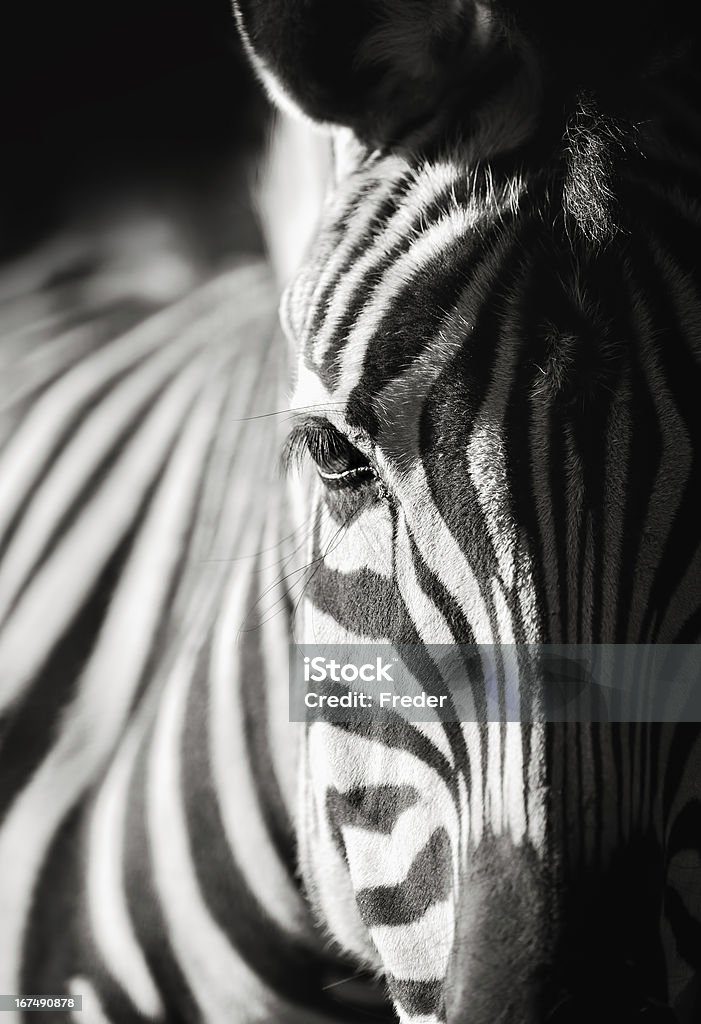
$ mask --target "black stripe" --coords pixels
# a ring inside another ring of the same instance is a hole
[[[261,645],[263,638],[260,615],[262,595],[260,589],[262,556],[258,555],[252,571],[246,605],[248,609],[244,628],[239,634],[238,650],[240,690],[244,718],[243,731],[257,799],[271,842],[278,855],[293,874],[296,857],[294,827],[289,817],[281,791],[274,760],[271,753],[271,737],[268,730],[269,722],[268,697],[265,684],[266,672]]]
[[[664,342],[657,345],[658,356],[678,414],[688,431],[691,462],[689,476],[677,501],[677,512],[664,548],[660,555],[651,591],[648,609],[643,622],[643,632],[653,642],[664,640],[676,642],[676,635],[659,637],[660,613],[666,609],[685,575],[698,546],[698,524],[701,519],[701,495],[698,484],[701,473],[701,455],[695,442],[701,435],[701,411],[698,400],[701,389],[701,366],[693,350],[693,340],[688,333],[689,329],[679,309],[669,279],[663,275],[659,261],[638,245],[633,259],[641,289],[649,295],[654,295],[655,327],[663,333]],[[653,620],[658,617],[658,623],[653,629]],[[659,255],[659,243],[654,248]]]
[[[356,900],[364,923],[369,927],[408,925],[421,919],[431,906],[446,899],[452,890],[451,846],[448,834],[442,827],[435,830],[427,843],[415,858],[405,878],[396,885],[385,885],[357,889]]]
[[[366,786],[342,792],[330,787],[327,792],[326,807],[328,818],[341,828],[347,825],[390,835],[399,817],[418,802],[420,795],[415,787],[407,784],[395,785]]]
[[[445,1013],[442,990],[442,979],[427,981],[414,981],[396,978],[390,975],[388,979],[388,984],[393,997],[407,1015],[412,1016],[429,1016],[434,1013],[441,1020],[445,1020]]]

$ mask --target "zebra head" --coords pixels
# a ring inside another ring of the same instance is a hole
[[[699,340],[699,279],[687,252],[701,241],[692,188],[701,182],[687,155],[689,56],[676,38],[610,4],[607,43],[594,59],[589,20],[573,40],[558,33],[556,7],[536,4],[527,19],[477,2],[238,2],[237,14],[254,63],[278,104],[328,128],[336,151],[336,177],[312,251],[283,298],[282,319],[296,354],[292,448],[309,452],[319,475],[303,499],[313,567],[306,590],[303,635],[308,642],[406,644],[695,643],[701,631]],[[344,949],[385,976],[401,1021],[459,1023],[697,1020],[701,939],[679,877],[698,865],[700,751],[697,728],[486,721],[466,725],[314,723],[306,733],[298,829],[304,879],[323,925]],[[687,120],[668,117],[676,102]]]

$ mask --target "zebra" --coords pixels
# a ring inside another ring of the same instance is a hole
[[[279,104],[331,129],[337,174],[309,257],[286,291],[281,316],[297,362],[288,457],[309,451],[319,476],[287,487],[271,471],[280,442],[279,405],[286,354],[273,326],[274,287],[267,265],[252,261],[121,335],[93,336],[80,325],[20,356],[0,460],[1,513],[0,991],[82,995],[84,1009],[50,1011],[53,1020],[337,1023],[371,1019],[437,1023],[697,1020],[700,929],[693,882],[698,856],[699,735],[696,727],[406,723],[292,724],[287,715],[288,639],[409,643],[419,659],[430,643],[696,641],[698,632],[696,271],[682,241],[696,238],[692,32],[655,32],[641,15],[629,49],[611,8],[609,49],[632,82],[622,96],[602,70],[588,79],[590,16],[569,49],[552,4],[525,15],[484,4],[340,3],[330,18],[321,3],[242,2],[235,7],[253,62]]]
[[[697,18],[683,5],[586,4],[573,24],[554,4],[420,3],[337,4],[236,1],[235,7],[250,58],[279,107],[316,125],[334,141],[335,178],[312,249],[282,298],[281,319],[297,361],[292,402],[298,416],[287,450],[309,456],[318,478],[307,485],[304,513],[313,530],[302,636],[312,644],[389,643],[426,651],[431,644],[696,643],[701,635],[701,489],[699,485],[701,308],[698,265],[700,160]],[[480,721],[458,727],[392,721],[311,722],[304,735],[300,840],[302,874],[316,914],[343,948],[384,977],[402,1023],[697,1020],[701,1009],[701,935],[698,894],[701,737],[696,725],[537,724]]]

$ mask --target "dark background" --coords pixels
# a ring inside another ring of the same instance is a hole
[[[27,250],[92,206],[131,195],[145,206],[167,202],[198,224],[213,249],[226,247],[227,229],[235,230],[236,205],[240,203],[241,170],[261,151],[268,106],[244,59],[228,0],[94,0],[90,3],[65,0],[3,2],[0,20],[2,122],[0,126],[0,260]]]

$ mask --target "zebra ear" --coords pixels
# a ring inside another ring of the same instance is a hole
[[[489,34],[487,7],[473,0],[259,0],[234,0],[236,16],[250,55],[273,99],[282,107],[304,113],[314,121],[351,127],[360,137],[376,142],[387,141],[404,125],[418,119],[423,111],[434,108],[459,66],[471,61],[469,50],[481,45]]]

